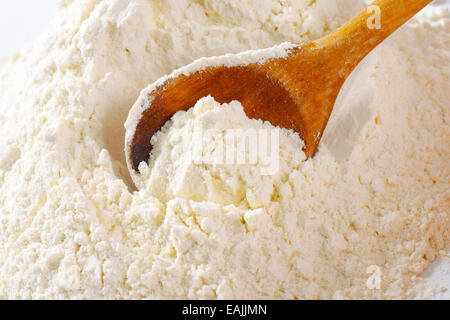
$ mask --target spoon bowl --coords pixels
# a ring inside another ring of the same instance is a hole
[[[187,73],[179,73],[168,77],[147,93],[144,105],[137,104],[139,115],[137,122],[127,134],[126,155],[129,168],[133,173],[139,173],[139,164],[148,161],[152,147],[150,142],[151,138],[178,111],[185,111],[194,106],[199,99],[211,95],[218,103],[228,103],[234,100],[240,101],[248,117],[268,121],[273,125],[293,130],[298,133],[305,143],[304,151],[307,157],[314,156],[338,95],[346,79],[365,56],[394,31],[402,25],[432,0],[378,0],[348,23],[333,33],[321,39],[299,46],[292,46],[284,56],[244,65],[228,66],[224,65],[204,67]],[[378,18],[379,25],[372,28],[370,21]],[[132,110],[130,114],[135,114],[137,110]]]

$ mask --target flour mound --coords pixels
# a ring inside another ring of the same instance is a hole
[[[293,169],[300,167],[306,158],[302,150],[304,145],[297,134],[287,130],[273,127],[270,123],[247,118],[241,104],[236,101],[221,105],[209,96],[199,101],[195,107],[186,112],[180,112],[152,139],[153,149],[149,166],[142,164],[140,168],[142,173],[138,181],[141,188],[147,187],[149,192],[166,201],[177,198],[181,198],[189,200],[214,202],[223,205],[231,204],[248,208],[257,208],[269,205],[278,192],[275,188],[288,178]]]
[[[242,0],[169,0],[60,0],[58,16],[46,33],[30,47],[0,63],[0,299],[97,299],[151,299],[162,298],[223,299],[406,298],[420,294],[417,287],[418,277],[450,242],[449,93],[449,53],[446,46],[450,40],[448,10],[417,19],[394,34],[367,58],[349,80],[340,97],[315,158],[305,162],[299,137],[281,128],[279,168],[271,174],[261,172],[264,157],[257,157],[256,165],[189,162],[187,148],[194,145],[196,128],[205,127],[213,130],[202,139],[207,150],[217,150],[220,134],[241,129],[277,129],[269,124],[246,118],[239,101],[221,106],[211,98],[202,99],[193,110],[176,115],[153,141],[155,148],[150,165],[142,164],[144,171],[138,192],[134,190],[124,159],[125,121],[130,109],[144,87],[196,59],[313,40],[337,28],[364,6],[363,1]],[[381,273],[380,290],[367,287],[368,268],[376,266]]]

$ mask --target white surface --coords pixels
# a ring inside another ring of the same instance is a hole
[[[41,33],[55,14],[58,0],[0,0],[0,56],[6,56],[19,50]],[[450,3],[450,0],[439,0],[434,3]]]
[[[20,49],[40,34],[55,14],[58,0],[0,0],[0,56],[6,56]]]
[[[426,270],[422,276],[431,284],[445,287],[448,290],[435,294],[432,299],[440,300],[444,299],[446,300],[450,300],[450,259],[440,257]]]

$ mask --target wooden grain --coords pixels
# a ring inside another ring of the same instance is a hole
[[[151,149],[150,139],[177,111],[186,110],[194,106],[199,99],[208,95],[213,96],[219,103],[228,103],[236,99],[241,102],[248,117],[270,121],[273,125],[295,130],[305,142],[305,154],[311,158],[315,153],[331,113],[338,94],[346,79],[363,58],[388,36],[432,0],[378,0],[371,4],[380,7],[381,17],[381,29],[369,29],[367,22],[372,18],[373,12],[366,9],[341,28],[326,37],[296,48],[285,58],[270,60],[264,64],[252,64],[234,67],[212,67],[193,73],[188,76],[182,75],[167,81],[150,94],[153,98],[151,105],[144,111],[135,131],[129,152],[133,168],[137,173],[139,164],[144,161],[148,162]]]

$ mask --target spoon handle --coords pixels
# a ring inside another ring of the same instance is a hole
[[[314,42],[319,49],[330,49],[334,51],[339,51],[342,55],[345,73],[349,74],[360,61],[378,45],[401,26],[433,0],[376,0],[368,7],[358,15],[346,24],[331,34]]]
[[[279,79],[290,92],[299,107],[295,123],[299,123],[301,137],[305,142],[305,154],[311,158],[315,153],[341,88],[347,78],[364,57],[392,33],[428,4],[432,0],[377,0],[349,22],[334,32],[318,40],[303,45],[293,50],[291,55],[280,64],[276,60],[267,62],[264,67],[266,73],[270,74],[272,78]]]

